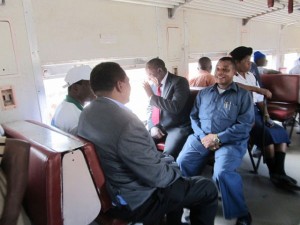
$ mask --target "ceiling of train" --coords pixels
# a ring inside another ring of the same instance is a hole
[[[169,16],[170,17],[176,16],[176,11],[180,8],[194,9],[208,13],[232,17],[243,19],[243,24],[247,24],[249,20],[261,21],[266,22],[275,23],[283,25],[300,25],[300,0],[274,0],[274,7],[268,7],[268,3],[271,0],[202,0],[112,0],[115,1],[154,6],[165,8],[167,7]],[[290,1],[290,5],[293,1],[293,7],[288,5]],[[292,14],[288,12],[292,10]]]

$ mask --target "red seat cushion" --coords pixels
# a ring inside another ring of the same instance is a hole
[[[161,142],[162,143],[158,143],[156,146],[159,151],[164,151],[165,145],[165,143]]]
[[[297,111],[297,105],[295,104],[287,104],[275,103],[272,103],[268,104],[268,110],[269,114],[272,119],[277,120],[282,122],[295,116],[295,115]]]

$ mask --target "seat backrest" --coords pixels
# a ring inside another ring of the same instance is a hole
[[[263,87],[271,91],[272,95],[271,101],[281,102],[292,103],[296,104],[299,103],[299,90],[300,76],[296,75],[270,74],[265,74],[261,76]]]
[[[30,150],[29,163],[28,182],[25,194],[24,205],[29,217],[33,224],[52,225],[83,224],[89,224],[96,218],[100,211],[100,203],[99,196],[93,181],[92,177],[96,177],[98,174],[91,175],[89,167],[82,150],[86,143],[76,137],[52,127],[33,121],[17,121],[3,124],[6,136],[16,138],[28,141],[31,146]]]
[[[204,88],[191,88],[190,91],[190,96],[188,100],[187,106],[188,108],[188,112],[191,112],[192,108],[193,108],[196,97],[200,90]]]
[[[30,144],[21,140],[15,139],[7,138],[3,156],[3,160],[1,162],[1,168],[4,172],[6,180],[6,186],[1,185],[1,192],[6,192],[3,209],[1,208],[2,212],[1,218],[6,221],[17,221],[19,216],[21,212],[21,207],[24,195],[26,188],[28,177],[29,151],[30,149]]]
[[[100,196],[101,206],[101,211],[105,213],[106,212],[112,207],[112,202],[107,191],[105,184],[105,177],[97,154],[96,153],[93,143],[87,142],[83,149],[84,154],[92,175],[92,177],[97,188],[98,192]]]

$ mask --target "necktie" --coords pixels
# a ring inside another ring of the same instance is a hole
[[[160,109],[154,106],[152,108],[152,121],[154,125],[157,125],[159,123],[160,119]],[[157,88],[157,92],[156,94],[157,96],[161,96],[161,86],[160,84]]]

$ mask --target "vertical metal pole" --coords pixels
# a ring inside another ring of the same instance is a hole
[[[37,41],[37,36],[36,34],[34,20],[33,15],[32,4],[31,0],[22,0],[23,4],[24,14],[26,27],[29,44],[31,55],[33,71],[34,78],[37,95],[39,106],[40,115],[42,120],[42,122],[48,122],[46,117],[47,113],[47,108],[45,91],[43,83],[43,75],[40,62],[38,46]]]

